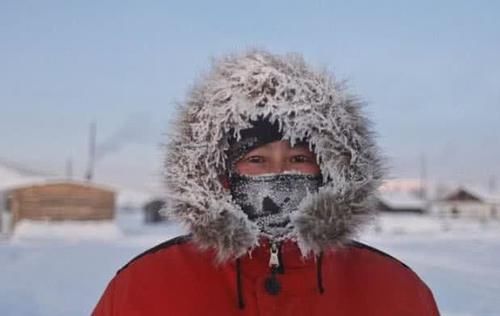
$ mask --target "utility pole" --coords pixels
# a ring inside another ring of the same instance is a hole
[[[488,185],[489,193],[496,193],[497,188],[496,185],[496,179],[495,175],[491,175],[488,180]]]
[[[425,213],[429,213],[431,211],[431,207],[428,194],[427,185],[427,165],[426,158],[424,153],[422,153],[420,159],[420,196],[424,203],[424,211]]]
[[[67,180],[71,180],[73,176],[73,167],[72,158],[70,157],[68,157],[66,161],[65,172],[66,178]]]
[[[87,171],[85,175],[86,180],[90,182],[91,181],[93,180],[94,174],[95,163],[96,141],[96,123],[92,122],[90,126],[89,143],[89,147],[88,166]]]
[[[420,190],[421,196],[424,201],[427,201],[427,166],[425,154],[422,153],[420,159]]]

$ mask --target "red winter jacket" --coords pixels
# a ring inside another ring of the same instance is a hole
[[[303,259],[294,243],[285,243],[280,250],[280,269],[271,270],[269,266],[270,250],[265,242],[251,253],[237,260],[219,265],[214,264],[214,252],[202,251],[191,242],[189,237],[179,237],[151,249],[130,262],[112,279],[92,314],[96,316],[169,315],[284,315],[391,316],[425,316],[439,315],[432,293],[413,271],[397,260],[371,247],[355,242],[341,249],[326,252],[318,258]]]

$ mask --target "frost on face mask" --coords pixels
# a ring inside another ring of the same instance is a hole
[[[258,226],[263,234],[276,238],[285,237],[290,230],[289,224],[290,220],[290,214],[298,209],[300,202],[310,193],[317,192],[322,181],[322,177],[317,175],[299,174],[282,174],[270,175],[248,176],[235,174],[231,176],[231,192],[233,199],[242,209],[247,214],[249,219],[255,222]]]

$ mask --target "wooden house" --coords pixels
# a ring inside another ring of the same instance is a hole
[[[22,219],[50,221],[77,220],[110,220],[114,218],[115,208],[115,192],[109,189],[85,182],[67,181],[54,181],[19,187],[3,192],[4,200],[3,208],[10,214],[10,219],[12,227]]]

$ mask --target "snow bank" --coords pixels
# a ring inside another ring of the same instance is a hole
[[[465,218],[442,218],[433,216],[418,214],[393,214],[381,213],[374,221],[371,226],[366,227],[365,234],[404,235],[404,234],[419,235],[424,237],[440,235],[446,236],[449,235],[457,236],[464,235],[471,236],[480,232],[483,236],[488,234],[500,237],[500,220],[495,220],[483,221],[475,219]]]
[[[58,239],[68,241],[91,240],[114,240],[124,237],[120,229],[115,223],[114,221],[87,221],[83,222],[77,221],[47,222],[41,221],[23,220],[17,224],[12,237],[12,240],[43,240]]]

